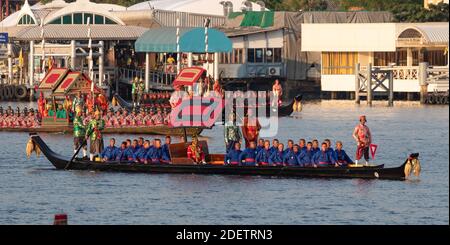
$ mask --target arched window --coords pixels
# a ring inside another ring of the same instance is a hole
[[[34,25],[35,23],[34,19],[30,16],[30,15],[27,14],[23,15],[20,19],[18,23],[18,25]]]
[[[88,24],[88,22],[91,24],[95,25],[110,24],[118,24],[117,22],[105,16],[91,13],[71,13],[73,14],[68,14],[57,18],[49,22],[49,24]]]

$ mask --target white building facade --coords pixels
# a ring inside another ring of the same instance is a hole
[[[302,51],[321,52],[321,83],[322,91],[333,92],[355,92],[356,67],[358,63],[363,69],[369,65],[375,68],[388,68],[393,70],[394,78],[394,92],[420,92],[419,79],[419,63],[426,62],[433,67],[448,67],[448,47],[449,27],[448,23],[415,23],[411,24],[399,23],[381,23],[377,24],[303,24]],[[437,84],[430,84],[429,91],[448,89],[448,84],[442,88]]]

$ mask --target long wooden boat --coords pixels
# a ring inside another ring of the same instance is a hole
[[[111,128],[105,128],[102,132],[105,134],[135,134],[158,135],[184,136],[185,132],[183,128],[174,128],[166,126],[147,126],[145,127],[133,127]],[[0,128],[0,132],[15,132],[38,133],[73,133],[73,127],[61,126],[56,126],[54,127],[48,127],[26,128]],[[186,136],[200,135],[204,128],[188,127],[190,128],[186,128]]]
[[[287,117],[291,115],[294,111],[294,104],[297,102],[301,102],[302,100],[302,95],[297,95],[289,104],[280,106],[278,108],[278,117]],[[129,102],[124,99],[120,96],[120,95],[116,94],[114,96],[120,107],[131,111],[134,108],[132,103]],[[270,109],[268,107],[264,106],[260,106],[261,110],[268,109]]]
[[[350,178],[373,179],[405,180],[405,170],[406,162],[398,168],[384,168],[384,165],[365,167],[331,167],[319,168],[305,167],[279,166],[267,166],[263,167],[257,166],[230,166],[221,164],[219,165],[211,162],[205,165],[195,165],[187,159],[184,163],[178,157],[176,162],[172,155],[173,164],[157,165],[147,165],[132,163],[117,162],[113,163],[108,163],[94,162],[78,159],[73,160],[69,165],[70,157],[66,157],[52,151],[39,135],[31,135],[31,139],[53,165],[56,169],[100,171],[125,172],[136,173],[145,173],[194,174],[231,175],[242,175],[261,176],[319,178]]]

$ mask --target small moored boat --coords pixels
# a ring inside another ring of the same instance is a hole
[[[55,167],[57,169],[103,171],[142,173],[198,174],[233,175],[247,175],[262,176],[320,178],[350,178],[373,179],[405,180],[405,167],[407,166],[408,160],[399,167],[393,168],[384,168],[384,165],[372,166],[346,167],[334,167],[318,168],[306,167],[284,166],[235,166],[223,165],[224,155],[218,154],[209,154],[206,142],[199,142],[205,152],[207,164],[203,165],[195,165],[186,155],[186,143],[173,144],[169,147],[172,160],[172,164],[158,165],[146,165],[127,162],[113,162],[109,163],[93,162],[80,159],[75,159],[71,162],[70,157],[66,157],[52,151],[39,135],[31,135],[32,141]]]

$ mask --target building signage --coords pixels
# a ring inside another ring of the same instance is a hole
[[[4,44],[8,43],[8,33],[6,33],[2,32],[1,34],[0,32],[0,44]]]

